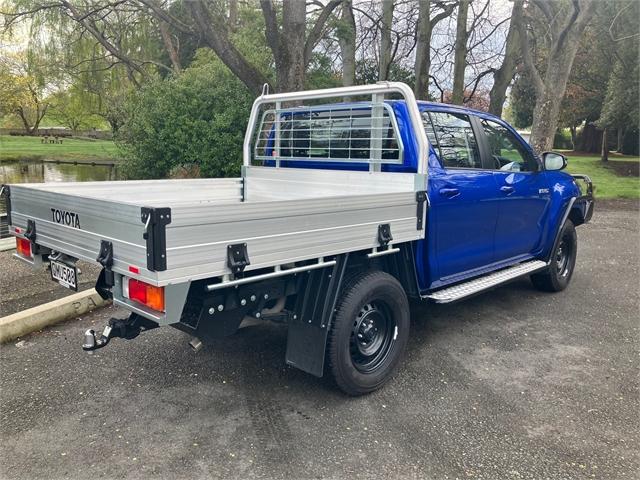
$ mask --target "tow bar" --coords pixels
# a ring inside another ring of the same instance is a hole
[[[142,331],[150,330],[159,326],[158,324],[137,314],[133,313],[126,319],[111,318],[105,327],[102,334],[98,339],[96,332],[92,329],[87,330],[84,335],[84,342],[82,346],[83,350],[90,351],[101,348],[107,345],[111,338],[123,338],[129,340],[136,338]]]

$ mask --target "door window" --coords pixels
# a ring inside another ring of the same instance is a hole
[[[425,123],[425,128],[427,136],[438,152],[443,168],[482,168],[481,156],[468,115],[446,112],[425,112],[423,116]]]
[[[498,170],[514,172],[533,171],[537,170],[537,163],[531,154],[512,132],[504,126],[491,120],[481,119],[481,124],[486,137],[491,156],[489,164],[491,168]]]

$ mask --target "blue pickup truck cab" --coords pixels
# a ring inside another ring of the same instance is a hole
[[[561,171],[568,164],[564,155],[548,152],[538,156],[509,124],[490,114],[444,104],[419,103],[430,143],[427,193],[430,201],[428,220],[432,234],[416,248],[420,285],[423,290],[435,289],[529,260],[547,261],[553,253],[562,266],[560,275],[555,275],[551,270],[533,275],[532,280],[537,287],[557,291],[564,289],[571,278],[577,247],[573,228],[589,221],[593,212],[592,186],[588,180],[584,196],[574,177]],[[555,243],[561,224],[565,229],[559,248]],[[394,107],[399,114],[405,109],[399,104]]]
[[[429,205],[427,220],[429,235],[415,244],[415,267],[420,293],[429,297],[429,292],[497,270],[531,260],[547,261],[553,253],[564,267],[560,276],[553,275],[550,269],[532,276],[534,284],[541,289],[556,291],[564,289],[570,280],[577,250],[573,228],[589,221],[593,212],[594,202],[592,181],[583,175],[571,175],[562,171],[567,165],[567,159],[561,153],[545,152],[540,155],[505,121],[491,114],[453,105],[418,101],[418,106],[429,143],[427,184],[425,188]],[[391,172],[415,172],[418,165],[414,134],[408,115],[406,100],[385,102],[393,109],[404,148],[402,163],[383,165],[380,170]],[[348,170],[367,170],[367,166],[360,163],[330,162],[331,158],[322,162],[306,162],[293,159],[280,162],[280,167]],[[559,248],[555,244],[561,225],[566,226],[568,236]],[[366,104],[355,102],[340,106],[368,112]],[[332,111],[316,111],[317,122],[330,117]],[[273,155],[273,129],[266,150],[267,157]],[[288,141],[297,142],[295,126]],[[295,110],[290,110],[286,118],[296,118]],[[584,181],[584,195],[578,184],[580,180]],[[460,299],[454,295],[449,301]]]
[[[554,152],[535,152],[505,121],[488,114],[455,106],[417,101],[408,85],[386,81],[376,85],[262,95],[253,104],[243,146],[243,166],[241,178],[100,182],[88,184],[4,185],[11,233],[17,237],[17,257],[36,266],[49,266],[52,279],[68,288],[78,289],[76,260],[95,261],[104,267],[96,283],[97,292],[131,314],[128,318],[112,318],[100,336],[92,330],[85,332],[83,349],[92,350],[106,346],[113,337],[133,339],[143,331],[167,324],[193,335],[190,345],[198,351],[205,342],[232,334],[250,319],[287,324],[286,363],[318,377],[328,372],[343,391],[356,396],[382,387],[400,363],[410,335],[410,300],[440,303],[459,301],[526,275],[535,287],[554,293],[565,289],[572,278],[578,247],[575,227],[590,221],[594,208],[593,188],[587,176],[565,174],[566,157]]]

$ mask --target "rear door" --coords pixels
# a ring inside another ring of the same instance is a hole
[[[480,145],[470,117],[462,113],[447,111],[432,111],[422,113],[427,134],[440,160],[440,165],[430,169],[429,176],[430,201],[434,220],[428,230],[436,236],[437,279],[433,286],[448,283],[469,275],[492,263],[494,255],[494,234],[497,222],[498,208],[495,198],[496,185],[493,171],[483,167]]]
[[[477,117],[474,121],[479,125],[483,138],[479,141],[486,159],[485,163],[493,169],[493,175],[496,185],[494,203],[499,204],[497,223],[495,234],[495,261],[500,262],[516,261],[534,255],[540,247],[542,232],[550,201],[550,194],[545,174],[530,148],[505,124],[497,120]]]

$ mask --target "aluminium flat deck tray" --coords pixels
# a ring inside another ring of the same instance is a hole
[[[250,262],[245,271],[337,254],[373,248],[378,245],[378,224],[390,223],[394,244],[423,238],[424,232],[416,227],[416,197],[408,177],[401,181],[397,174],[377,174],[375,183],[363,172],[312,173],[308,169],[306,191],[315,196],[325,192],[325,196],[307,197],[293,193],[289,199],[282,199],[283,182],[258,175],[249,182],[258,194],[242,202],[243,178],[42,184],[18,184],[10,186],[12,226],[25,229],[30,218],[36,223],[37,243],[80,259],[95,262],[102,240],[112,242],[114,258],[113,270],[126,275],[130,266],[137,267],[141,279],[160,285],[230,274],[227,264],[227,249],[229,244],[246,243]],[[171,208],[171,221],[166,227],[166,271],[153,271],[147,268],[147,249],[141,212],[144,207]],[[79,222],[60,222],[56,211],[74,213]],[[349,191],[341,183],[352,183],[356,195],[336,194]],[[332,177],[335,189],[321,187]],[[314,189],[313,177],[321,179]],[[401,188],[405,191],[387,191]]]

